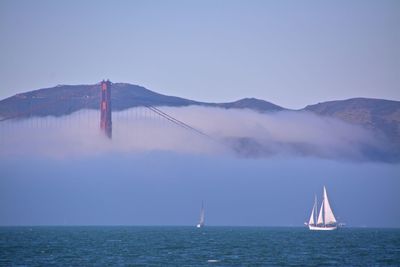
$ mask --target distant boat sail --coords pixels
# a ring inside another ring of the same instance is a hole
[[[317,198],[315,195],[315,199],[310,218],[308,223],[305,224],[308,225],[308,226],[310,230],[333,230],[337,229],[337,222],[332,210],[328,199],[327,192],[325,187],[324,185],[323,192],[323,199],[322,201],[320,210],[317,219]]]
[[[197,228],[201,228],[204,227],[205,221],[205,216],[204,205],[202,201],[201,211],[200,214],[200,218],[199,222],[196,226]]]

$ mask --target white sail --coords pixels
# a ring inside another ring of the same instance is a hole
[[[308,223],[309,225],[313,225],[314,223],[314,207],[316,206],[313,206],[312,212]]]
[[[321,207],[319,213],[317,223],[317,225],[324,224],[324,219],[323,221],[324,215],[323,217],[324,205],[324,201],[322,201]]]
[[[197,225],[198,228],[203,227],[205,223],[205,217],[204,206],[202,202],[202,205],[200,215],[200,219],[198,224]]]
[[[325,186],[324,185],[324,194],[323,198],[324,208],[324,224],[335,224],[336,222],[336,220],[332,210],[330,206],[326,190]]]
[[[311,215],[309,221],[308,225],[309,224],[310,225],[314,225],[315,223],[315,216],[317,205],[317,200],[315,195],[315,201],[313,206]]]
[[[205,217],[204,219],[205,215],[204,217],[205,214],[204,213],[204,208],[202,208],[201,211],[200,218],[200,222],[198,223],[203,224],[204,224]]]

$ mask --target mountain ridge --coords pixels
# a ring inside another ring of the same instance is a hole
[[[16,94],[16,95],[0,100],[0,116],[5,117],[12,116],[19,112],[28,112],[31,107],[43,103],[46,98],[48,101],[55,100],[61,102],[68,99],[70,107],[66,109],[61,106],[56,110],[49,109],[47,112],[45,111],[36,110],[29,114],[31,116],[42,116],[53,115],[57,116],[66,115],[83,108],[98,109],[100,96],[100,84],[92,85],[58,85],[54,87],[44,88]],[[142,86],[125,83],[113,83],[112,92],[112,100],[113,110],[121,110],[133,107],[146,105],[161,106],[184,106],[195,105],[226,108],[248,108],[263,112],[268,111],[278,111],[286,109],[267,101],[254,98],[245,98],[230,102],[219,103],[203,102],[167,95],[157,93]]]

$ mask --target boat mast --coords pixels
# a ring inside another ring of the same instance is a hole
[[[314,224],[317,225],[317,196],[315,193],[315,198],[314,207],[313,209],[315,210],[314,215],[315,219],[314,217]]]
[[[321,205],[321,206],[318,217],[317,225],[324,224],[325,224],[324,222],[324,218],[323,214],[324,210],[324,200],[323,198]]]
[[[325,226],[326,225],[325,218],[325,198],[326,200],[325,195],[325,185],[324,188],[323,201],[322,199],[323,203],[323,207],[322,212],[323,225]]]

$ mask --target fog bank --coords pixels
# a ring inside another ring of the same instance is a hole
[[[145,108],[136,108],[113,113],[113,137],[110,141],[99,131],[99,111],[84,110],[62,117],[34,118],[16,121],[8,121],[0,123],[0,141],[1,145],[0,156],[40,155],[54,157],[87,156],[113,152],[134,153],[153,151],[169,151],[194,154],[226,155],[253,158],[279,155],[316,157],[343,160],[376,160],[375,154],[384,154],[387,146],[384,142],[365,129],[333,118],[321,117],[311,113],[303,113],[286,111],[270,113],[260,113],[249,110],[227,109],[192,106],[179,108],[173,107],[160,107],[162,111],[186,123],[208,136],[201,135],[194,131],[177,125]]]

